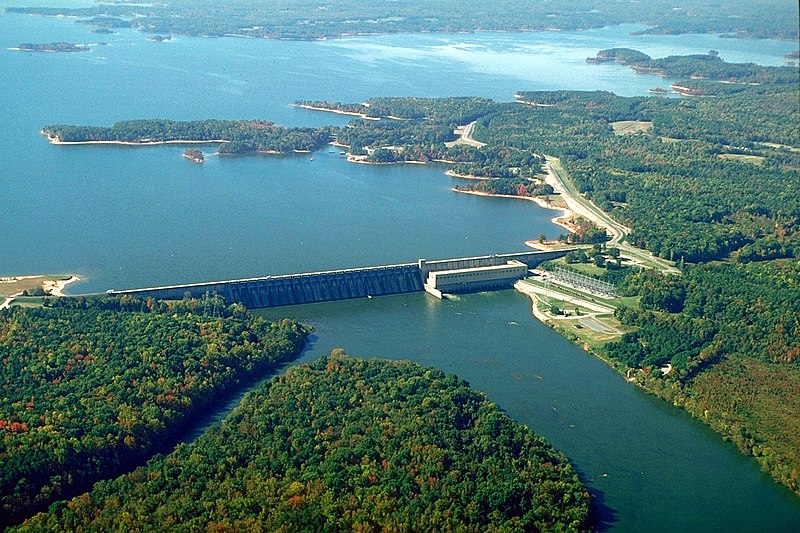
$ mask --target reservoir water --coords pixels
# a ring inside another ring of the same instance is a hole
[[[402,35],[308,42],[176,38],[171,42],[153,43],[133,31],[98,37],[70,20],[0,14],[0,92],[6,98],[0,124],[0,274],[73,273],[84,278],[69,291],[82,292],[399,262],[523,250],[523,240],[561,232],[548,221],[554,214],[526,202],[455,195],[442,167],[413,165],[382,167],[347,164],[335,150],[288,157],[208,158],[202,166],[185,161],[178,145],[147,148],[49,145],[38,133],[43,124],[106,124],[130,118],[263,118],[287,125],[347,124],[348,118],[289,107],[298,98],[355,102],[381,95],[481,95],[508,102],[519,89],[603,89],[626,95],[645,95],[648,88],[670,83],[617,65],[589,65],[583,60],[603,48],[628,45],[656,56],[717,50],[728,60],[781,65],[794,44],[776,41],[740,41],[709,36],[630,36],[635,27],[546,34]],[[617,530],[800,530],[800,501],[759,471],[757,464],[684,413],[634,388],[603,364],[531,319],[527,300],[511,291],[440,302],[416,295],[270,311],[302,318],[316,327],[316,338],[303,359],[313,359],[339,345],[354,355],[410,359],[457,374],[569,455],[596,496],[604,525]],[[19,43],[63,41],[94,43],[109,42],[86,53],[44,54],[9,51]]]

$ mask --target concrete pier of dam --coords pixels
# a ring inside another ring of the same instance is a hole
[[[424,283],[430,272],[447,271],[504,265],[511,261],[517,261],[532,268],[544,261],[563,257],[569,250],[536,251],[429,261],[422,258],[416,263],[380,266],[241,279],[124,290],[109,290],[108,294],[123,295],[123,294],[169,300],[181,299],[186,296],[201,297],[208,293],[215,293],[224,297],[227,301],[241,303],[250,309],[274,307],[419,292],[424,292]]]

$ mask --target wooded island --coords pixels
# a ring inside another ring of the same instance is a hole
[[[605,275],[637,303],[618,311],[618,318],[631,332],[596,349],[613,366],[654,393],[686,409],[735,442],[742,452],[756,456],[767,471],[794,491],[800,490],[800,394],[800,324],[797,319],[800,240],[800,146],[797,69],[725,63],[715,53],[658,59],[630,50],[605,50],[598,57],[689,76],[701,73],[704,79],[678,82],[710,97],[700,98],[620,97],[608,92],[548,91],[519,91],[516,103],[499,103],[480,98],[374,98],[360,104],[301,101],[296,105],[363,116],[346,128],[317,130],[277,129],[281,138],[317,139],[321,143],[334,138],[365,162],[448,161],[456,173],[486,179],[462,186],[465,190],[526,196],[553,193],[539,184],[546,157],[557,158],[577,190],[615,220],[631,228],[626,242],[679,264],[682,276],[619,266],[619,261],[597,261],[609,271]],[[204,123],[172,123],[179,138],[208,138],[234,131],[239,138],[222,146],[262,146],[248,138],[260,128],[193,129]],[[597,242],[604,239],[589,223],[572,242]],[[50,134],[68,138],[81,127],[48,127]],[[138,135],[153,139],[166,121],[156,121]],[[97,135],[105,139],[128,129],[115,127]],[[158,139],[176,138],[160,132]],[[183,131],[192,124],[192,134]]]

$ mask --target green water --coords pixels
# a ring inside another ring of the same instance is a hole
[[[481,95],[508,102],[519,89],[604,89],[627,95],[645,95],[648,88],[670,82],[636,74],[619,65],[586,65],[584,58],[611,46],[637,47],[654,56],[717,50],[728,60],[780,64],[793,43],[725,40],[710,36],[630,36],[630,27],[554,34],[401,35],[309,42],[177,38],[169,43],[152,43],[134,32],[98,37],[72,21],[0,14],[0,92],[5,100],[0,122],[0,274],[77,273],[83,280],[69,288],[75,293],[175,283],[234,278],[523,250],[523,240],[561,232],[548,221],[555,214],[525,202],[453,194],[442,167],[417,165],[382,167],[347,164],[334,149],[307,156],[221,158],[210,156],[202,166],[185,161],[178,145],[147,148],[48,145],[38,133],[42,125],[56,123],[105,124],[129,118],[262,118],[288,125],[346,124],[348,119],[289,107],[297,98],[356,102],[378,95]],[[339,345],[354,355],[407,358],[457,374],[569,455],[595,495],[603,525],[620,530],[800,530],[800,501],[761,473],[756,464],[682,412],[639,391],[595,359],[533,320],[524,297],[508,291],[441,302],[418,295],[276,310],[273,316],[294,315],[316,326],[316,338],[303,360],[311,360]],[[19,43],[61,41],[110,43],[85,54],[39,54],[8,51]]]
[[[604,364],[532,319],[528,298],[513,291],[463,296],[443,302],[423,294],[294,307],[259,312],[269,317],[292,316],[316,327],[313,343],[300,362],[313,360],[339,346],[352,355],[410,360],[457,374],[485,393],[512,417],[532,428],[569,456],[592,492],[601,523],[600,527],[623,531],[796,531],[800,525],[800,501],[759,471],[754,461],[745,457],[700,422],[629,383]]]

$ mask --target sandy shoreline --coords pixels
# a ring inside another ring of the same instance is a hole
[[[369,155],[354,155],[347,153],[347,162],[354,163],[370,165],[390,165],[411,164],[424,165],[428,164],[427,162],[411,160],[393,161],[384,162],[372,161],[368,160]]]
[[[291,108],[292,107],[300,108],[309,110],[325,112],[343,115],[351,116],[355,116],[361,118],[365,120],[372,120],[377,121],[381,118],[374,117],[370,117],[364,113],[340,110],[322,107],[313,106],[305,104],[290,104]]]
[[[551,222],[564,228],[569,232],[573,234],[573,228],[565,222],[574,216],[574,212],[568,208],[555,207],[543,198],[537,197],[529,197],[514,195],[497,194],[478,191],[461,190],[454,187],[451,189],[455,192],[479,196],[501,198],[508,198],[524,200],[533,202],[543,208],[562,211],[562,214],[551,219]],[[532,241],[525,241],[527,243]]]
[[[453,178],[465,179],[469,180],[484,181],[500,179],[501,178],[483,177],[479,176],[470,174],[464,174],[458,173],[450,169],[449,169],[444,172],[445,176],[446,175]]]
[[[46,293],[52,296],[62,297],[66,295],[63,292],[67,285],[81,280],[78,276],[72,275],[67,278],[63,278],[55,280],[47,280],[43,282],[42,287]]]
[[[218,144],[229,143],[230,141],[222,139],[204,140],[177,140],[155,141],[142,141],[138,142],[130,141],[62,141],[55,137],[51,137],[43,131],[39,132],[45,136],[50,143],[56,145],[112,145],[135,146],[150,146],[170,144],[174,144],[178,145],[185,144]],[[260,154],[279,155],[285,155],[289,153],[276,150],[258,150],[254,152]],[[294,149],[292,152],[301,154],[312,153],[312,150]],[[215,155],[247,155],[245,154],[221,154],[218,152],[214,152]]]
[[[64,276],[44,275],[16,275],[14,276],[6,276],[0,277],[0,284],[7,286],[0,293],[5,300],[3,308],[8,307],[13,300],[19,297],[36,294],[41,289],[45,295],[61,297],[65,296],[64,291],[67,285],[79,281],[79,277],[75,275]]]
[[[77,145],[104,144],[134,146],[148,146],[168,144],[192,144],[227,143],[228,141],[222,139],[208,140],[178,140],[156,141],[140,141],[142,142],[131,141],[62,141],[56,136],[51,136],[42,130],[40,133],[47,138],[48,142],[55,145]]]

